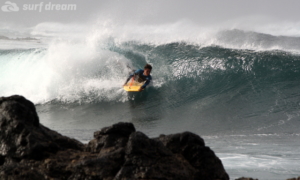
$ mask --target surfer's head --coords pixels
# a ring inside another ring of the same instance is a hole
[[[146,64],[144,67],[144,75],[149,76],[151,72],[152,68],[152,67],[150,64]]]

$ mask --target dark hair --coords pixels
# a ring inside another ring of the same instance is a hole
[[[144,69],[148,69],[152,70],[152,66],[150,64],[146,64],[144,67]]]

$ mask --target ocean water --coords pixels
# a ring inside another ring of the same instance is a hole
[[[237,29],[209,30],[195,27],[182,30],[178,24],[155,27],[138,27],[124,26],[119,29],[108,23],[96,28],[77,28],[74,34],[66,33],[75,27],[45,23],[28,30],[27,35],[38,40],[14,40],[19,34],[5,30],[0,32],[9,38],[0,38],[0,96],[22,95],[35,103],[42,124],[61,133],[86,143],[93,138],[93,132],[102,128],[121,121],[132,122],[136,128],[151,137],[166,134],[190,131],[200,135],[221,159],[226,170],[232,179],[243,176],[274,180],[300,176],[300,37],[291,35],[278,35]],[[153,83],[141,93],[128,93],[122,90],[122,85],[132,69],[142,68],[147,63],[153,64]],[[45,31],[58,26],[59,31]]]

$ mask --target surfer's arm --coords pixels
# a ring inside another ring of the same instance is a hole
[[[141,86],[141,89],[145,89],[147,85],[149,85],[151,81],[151,78],[147,78],[147,79],[143,86]]]
[[[134,76],[134,74],[130,74],[132,75],[129,75],[128,79],[125,81],[124,85],[126,85],[129,80]]]
[[[140,73],[141,73],[142,70],[140,69],[141,70],[136,70],[133,74],[129,75],[129,76],[125,83],[123,84],[126,85],[129,80],[134,76]]]

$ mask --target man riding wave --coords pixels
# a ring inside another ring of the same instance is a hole
[[[152,78],[152,76],[150,75],[152,68],[153,67],[149,64],[147,64],[144,66],[144,70],[140,69],[135,71],[134,73],[130,75],[126,81],[123,86],[125,86],[130,79],[134,77],[136,78],[134,78],[137,82],[142,83],[140,82],[145,82],[143,86],[140,86],[142,87],[138,90],[140,91],[144,90],[149,83],[151,82]]]

